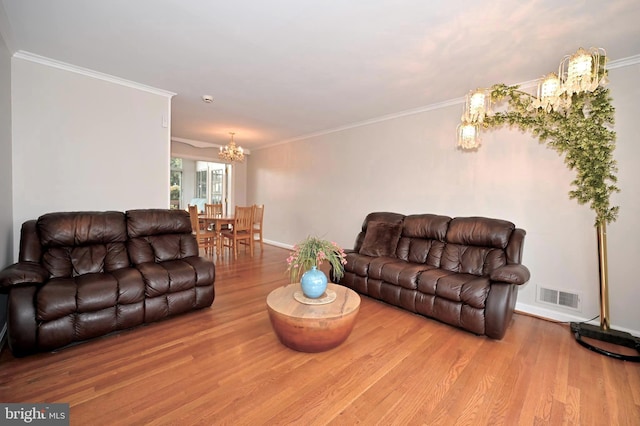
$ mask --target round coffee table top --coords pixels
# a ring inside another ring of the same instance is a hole
[[[312,319],[325,319],[345,316],[358,309],[360,304],[360,297],[356,292],[344,286],[328,283],[327,288],[329,290],[335,292],[335,300],[330,303],[301,303],[294,297],[294,293],[301,291],[299,282],[275,289],[267,296],[267,304],[269,308],[279,313],[290,317]]]

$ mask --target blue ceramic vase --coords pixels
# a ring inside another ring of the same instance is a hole
[[[326,276],[323,271],[317,270],[317,266],[313,266],[311,270],[306,271],[301,278],[301,285],[303,293],[306,297],[315,299],[321,297],[325,293],[327,286],[328,281]]]

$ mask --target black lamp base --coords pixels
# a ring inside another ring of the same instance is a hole
[[[592,345],[582,340],[582,337],[590,338],[609,343],[634,349],[640,354],[640,338],[634,336],[628,333],[610,329],[604,331],[601,327],[582,323],[570,323],[571,329],[578,343],[584,347],[595,352],[621,360],[633,362],[640,362],[640,356],[628,355],[614,353]]]

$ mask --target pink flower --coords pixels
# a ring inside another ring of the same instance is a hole
[[[334,241],[324,240],[314,237],[308,237],[303,243],[299,243],[293,246],[293,250],[287,260],[288,266],[288,270],[293,283],[301,273],[313,266],[320,267],[325,261],[331,264],[338,277],[342,276],[343,270],[342,266],[346,264],[346,256],[343,249]]]

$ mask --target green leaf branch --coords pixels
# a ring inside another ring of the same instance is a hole
[[[579,204],[587,204],[596,214],[595,225],[610,223],[617,219],[619,207],[610,205],[610,198],[613,193],[620,191],[616,184],[617,164],[613,157],[615,146],[616,134],[612,129],[615,112],[608,89],[601,87],[592,92],[585,92],[573,95],[571,105],[566,111],[561,112],[553,111],[549,112],[533,107],[534,97],[530,94],[519,90],[519,86],[509,86],[502,84],[496,84],[491,89],[491,96],[493,104],[507,101],[507,109],[487,117],[481,125],[485,128],[493,128],[506,125],[530,132],[542,143],[553,149],[561,156],[569,169],[577,173],[568,196],[572,199],[576,199]]]

